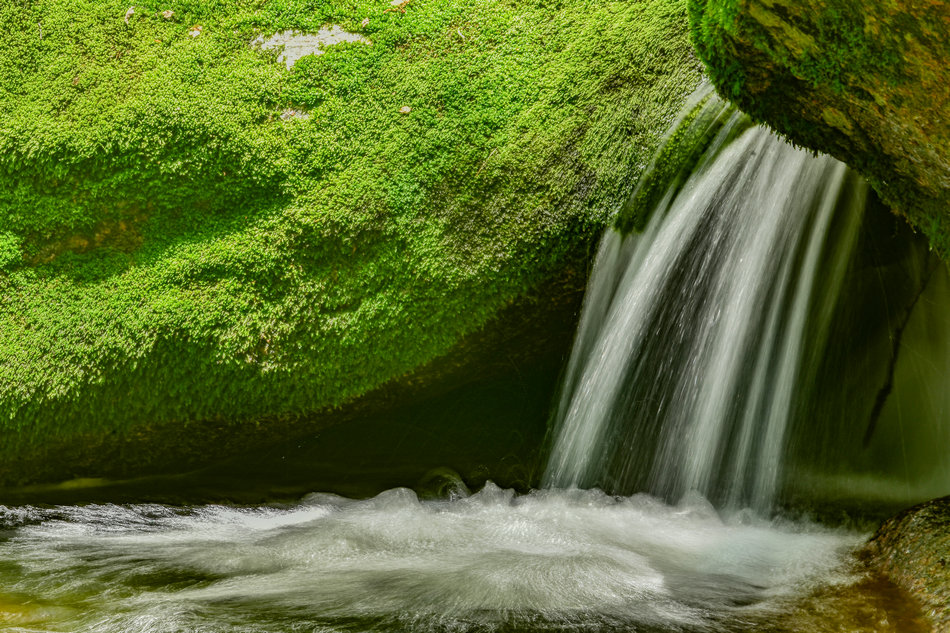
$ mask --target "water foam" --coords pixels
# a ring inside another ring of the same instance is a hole
[[[0,583],[22,603],[41,601],[52,609],[48,624],[77,631],[459,630],[604,630],[609,629],[713,631],[774,616],[791,599],[820,586],[854,581],[847,567],[848,553],[861,542],[862,535],[813,525],[768,521],[739,513],[723,519],[702,497],[690,497],[672,507],[650,496],[612,497],[598,491],[540,491],[520,496],[489,484],[477,494],[452,500],[422,501],[409,489],[394,489],[368,500],[357,501],[326,494],[311,495],[295,506],[280,508],[125,506],[104,505],[4,511],[8,537],[0,543]]]

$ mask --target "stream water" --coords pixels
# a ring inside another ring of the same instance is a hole
[[[649,496],[612,497],[597,491],[542,491],[520,496],[489,484],[474,496],[461,492],[444,500],[420,501],[410,489],[393,489],[367,501],[311,494],[296,505],[247,508],[208,506],[184,509],[158,505],[101,505],[8,509],[0,515],[6,532],[0,547],[0,625],[17,629],[102,632],[453,631],[815,631],[816,621],[832,630],[844,621],[851,630],[911,632],[917,624],[893,591],[881,591],[850,554],[864,535],[801,521],[766,520],[744,512],[722,516],[698,495],[671,506]]]
[[[73,632],[600,631],[668,632],[925,631],[915,608],[902,593],[868,569],[859,556],[869,523],[817,523],[787,502],[791,489],[814,499],[801,472],[838,476],[825,463],[855,465],[840,476],[888,479],[888,473],[860,470],[874,441],[892,441],[887,408],[868,426],[862,409],[858,437],[823,438],[825,462],[813,458],[806,439],[821,435],[801,421],[816,418],[814,383],[835,372],[823,359],[834,357],[839,290],[850,282],[852,252],[859,244],[868,188],[839,163],[791,148],[712,97],[708,91],[699,94],[677,128],[706,139],[709,148],[688,165],[688,177],[672,177],[641,234],[608,233],[601,247],[554,423],[544,488],[523,495],[489,483],[473,494],[461,479],[445,476],[438,495],[421,499],[408,488],[395,488],[366,500],[314,493],[295,503],[250,506],[106,504],[0,506],[0,630]],[[919,466],[920,479],[942,486],[950,480],[937,466]],[[917,442],[924,447],[949,433],[938,424]],[[933,403],[931,419],[943,419],[944,408]],[[910,488],[900,488],[900,503],[914,498]],[[919,383],[897,372],[894,384]],[[936,284],[947,295],[944,271]]]

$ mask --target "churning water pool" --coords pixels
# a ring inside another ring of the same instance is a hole
[[[106,505],[0,508],[0,628],[21,631],[118,632],[545,631],[915,631],[914,610],[861,566],[854,554],[868,535],[802,521],[766,520],[745,512],[722,516],[697,494],[671,506],[649,496],[612,497],[598,491],[548,490],[522,495],[489,484],[475,495],[462,491],[445,500],[421,500],[409,489],[392,489],[366,501],[315,493],[292,505],[245,507],[218,506]]]

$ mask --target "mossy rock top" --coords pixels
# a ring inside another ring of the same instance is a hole
[[[689,0],[691,25],[695,45],[720,93],[761,122],[766,123],[799,145],[829,153],[864,173],[887,204],[924,232],[945,260],[950,259],[950,64],[950,14],[944,2],[902,0]]]
[[[685,3],[681,0],[411,1],[188,0],[14,0],[0,12],[0,266],[0,483],[147,470],[150,436],[175,434],[201,454],[206,429],[264,425],[333,410],[444,356],[521,297],[529,296],[583,255],[607,219],[626,198],[676,110],[700,78],[689,42]],[[332,25],[370,40],[336,44],[287,66],[255,42],[282,31],[316,32]],[[68,463],[71,444],[108,445],[112,437],[139,447],[110,456],[111,464]]]

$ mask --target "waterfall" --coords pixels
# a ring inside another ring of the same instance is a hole
[[[0,506],[0,622],[16,631],[204,631],[218,633],[286,631],[478,633],[484,631],[709,633],[849,631],[922,631],[925,623],[909,596],[855,560],[868,535],[848,527],[819,525],[804,515],[770,517],[774,503],[831,497],[835,511],[855,489],[884,491],[896,498],[950,493],[950,396],[949,275],[921,241],[901,231],[862,182],[838,162],[792,149],[704,89],[693,98],[616,220],[620,230],[609,230],[600,246],[556,415],[545,488],[523,494],[488,483],[472,494],[463,476],[446,467],[428,472],[412,489],[399,487],[358,500],[320,491],[290,503],[283,487],[271,484],[275,502],[258,506],[89,503]],[[457,393],[434,399],[435,422],[391,410],[375,422],[321,434],[310,441],[324,453],[298,452],[307,467],[284,466],[291,479],[328,469],[342,480],[405,481],[395,456],[411,464],[454,454],[437,449],[448,426],[473,426],[472,435],[491,435],[496,428],[477,421]],[[249,455],[232,466],[250,473],[239,485],[253,481],[255,460]],[[412,423],[426,440],[409,449],[404,430]],[[128,481],[148,499],[154,481]],[[206,470],[196,473],[201,485],[218,485]],[[901,489],[915,477],[923,486],[915,494]],[[77,490],[84,481],[52,487],[56,492]],[[174,476],[161,485],[178,486],[187,479]],[[907,474],[895,488],[894,470]]]
[[[761,127],[752,126],[747,118],[703,87],[671,131],[633,198],[644,198],[644,187],[661,183],[642,232],[608,231],[600,245],[554,421],[554,436],[543,484],[552,487],[600,487],[614,493],[645,491],[673,500],[693,490],[721,505],[768,511],[773,506],[780,484],[789,426],[823,349],[832,312],[862,220],[868,186],[838,161],[794,148]],[[672,158],[693,152],[688,139],[701,139],[705,151],[676,170]]]

